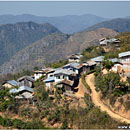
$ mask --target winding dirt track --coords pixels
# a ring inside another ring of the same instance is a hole
[[[92,91],[91,95],[93,103],[96,105],[94,106],[100,107],[101,112],[102,111],[106,111],[109,116],[120,122],[125,122],[129,124],[130,122],[130,120],[123,117],[117,114],[112,111],[102,102],[100,96],[101,98],[101,93],[100,92],[96,92],[94,82],[94,74],[91,74],[86,77],[86,81],[90,87]]]

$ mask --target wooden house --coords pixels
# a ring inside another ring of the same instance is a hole
[[[30,76],[24,76],[20,78],[17,80],[19,82],[19,86],[24,86],[33,87],[33,85],[34,79]]]

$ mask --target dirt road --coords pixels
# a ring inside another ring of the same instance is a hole
[[[110,117],[111,117],[120,122],[123,122],[130,123],[130,120],[123,117],[115,113],[108,108],[110,107],[108,107],[102,102],[100,96],[101,98],[100,94],[101,96],[100,92],[96,92],[94,84],[94,74],[91,74],[86,77],[86,81],[90,87],[92,91],[91,98],[92,96],[92,100],[95,105],[96,106],[100,107],[101,112],[102,111],[106,111]]]

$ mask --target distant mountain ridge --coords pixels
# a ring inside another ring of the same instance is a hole
[[[57,32],[57,33],[61,33],[58,29],[51,25],[47,23],[45,24],[37,24],[33,22],[20,22],[22,23],[11,24],[1,25],[0,28],[0,64],[1,64],[8,60],[17,52],[34,42],[40,39],[49,34]]]
[[[130,19],[118,18],[116,19],[114,19],[102,22],[87,28],[84,30],[82,31],[87,31],[94,30],[100,28],[109,28],[119,32],[130,32]]]
[[[95,30],[93,31],[76,33],[71,35],[69,35],[58,33],[53,33],[49,35],[46,35],[46,36],[24,48],[13,56],[9,61],[0,66],[0,74],[14,73],[20,71],[18,70],[25,69],[30,70],[37,66],[42,67],[47,63],[54,62],[52,61],[57,61],[63,59],[65,59],[68,55],[79,52],[89,46],[93,46],[98,44],[98,39],[105,37],[112,37],[118,34],[117,33],[111,29],[100,28],[100,29]]]
[[[101,17],[94,15],[89,14],[81,15],[71,15],[61,16],[51,17],[47,17],[37,16],[28,14],[25,14],[21,15],[0,15],[0,25],[3,24],[8,24],[12,23],[13,24],[19,22],[26,22],[31,21],[41,24],[45,23],[49,23],[56,27],[57,28],[64,33],[70,34],[76,32],[78,32],[82,30],[87,28],[88,27],[101,22],[104,21],[109,20],[106,18]]]

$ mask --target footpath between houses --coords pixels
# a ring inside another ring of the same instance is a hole
[[[95,105],[95,106],[100,107],[101,111],[106,111],[108,115],[112,118],[113,118],[118,121],[124,123],[125,122],[129,124],[130,124],[130,120],[123,117],[115,113],[108,108],[109,107],[105,105],[101,100],[101,93],[100,92],[96,92],[94,82],[94,74],[93,73],[91,74],[86,76],[86,81],[88,85],[89,85],[91,90],[91,94],[92,100]]]

